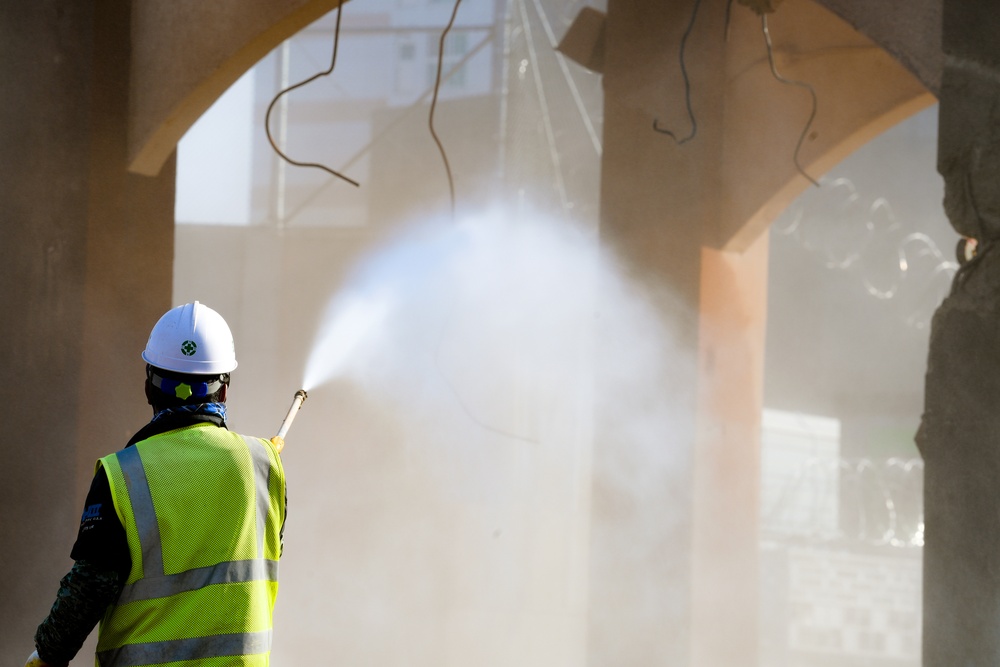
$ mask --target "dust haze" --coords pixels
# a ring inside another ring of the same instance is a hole
[[[588,611],[595,607],[629,614],[590,589],[591,532],[609,517],[593,508],[594,485],[630,507],[661,499],[663,482],[684,477],[687,458],[672,423],[671,376],[685,376],[692,361],[674,354],[670,331],[642,288],[629,280],[592,231],[537,215],[494,210],[460,220],[417,222],[363,259],[331,301],[317,333],[303,381],[312,399],[305,412],[334,400],[335,414],[323,415],[324,441],[294,443],[285,456],[290,472],[289,524],[276,622],[274,661],[296,663],[312,655],[305,647],[324,645],[324,654],[341,664],[580,665],[586,661]],[[666,506],[662,512],[644,514],[650,530],[632,525],[630,536],[648,534],[650,543],[629,542],[627,560],[641,579],[644,563],[662,567],[664,536],[683,529],[685,520]],[[629,457],[593,457],[594,439],[610,435]],[[635,610],[637,632],[654,632],[655,609]],[[625,521],[636,521],[644,513],[625,511]]]

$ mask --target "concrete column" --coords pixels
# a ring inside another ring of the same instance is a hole
[[[0,485],[2,539],[0,549],[0,662],[21,665],[33,648],[32,634],[54,598],[59,577],[69,565],[68,553],[77,516],[73,482],[78,382],[82,350],[79,334],[84,315],[82,299],[89,140],[85,131],[90,105],[90,59],[93,4],[46,1],[0,3],[0,93],[6,102],[0,106],[0,223],[0,357],[0,422],[4,427],[4,483]]]
[[[984,666],[1000,664],[1000,568],[996,567],[1000,546],[1000,483],[1000,449],[996,435],[1000,432],[1000,324],[996,286],[1000,281],[1000,256],[996,249],[1000,233],[1000,46],[995,37],[1000,27],[1000,16],[991,0],[945,0],[943,7],[943,47],[946,57],[940,97],[938,168],[945,181],[945,210],[958,233],[978,239],[979,255],[957,273],[952,293],[937,310],[932,326],[925,390],[925,411],[916,441],[925,460],[925,511],[923,663],[927,667]]]
[[[129,88],[129,1],[73,3],[45,0],[0,5],[0,91],[7,102],[0,111],[0,206],[3,212],[0,248],[0,303],[5,314],[0,320],[0,364],[4,379],[0,393],[0,423],[5,424],[6,482],[0,486],[3,534],[0,550],[0,660],[17,665],[32,651],[34,631],[54,600],[59,578],[72,565],[69,556],[95,456],[122,447],[125,433],[141,426],[147,416],[141,394],[142,366],[138,356],[154,318],[169,305],[172,264],[173,167],[154,178],[128,176],[125,170],[126,114]]]
[[[705,248],[702,255],[699,361],[698,437],[694,457],[692,562],[692,612],[691,665],[701,667],[751,667],[758,663],[760,436],[763,391],[769,235],[763,234],[743,253],[722,252]]]
[[[706,221],[718,218],[723,103],[724,49],[705,46],[723,41],[724,3],[703,3],[689,42],[687,63],[699,133],[684,145],[653,130],[654,122],[682,139],[691,133],[679,60],[681,38],[689,23],[694,3],[669,3],[658,0],[610,0],[607,11],[604,76],[605,104],[600,220],[602,240],[622,258],[628,270],[654,294],[657,307],[674,336],[672,349],[665,353],[678,362],[661,390],[669,394],[669,414],[662,415],[663,441],[656,444],[657,458],[641,471],[646,491],[639,498],[630,487],[609,485],[596,477],[592,500],[590,611],[588,631],[588,663],[595,667],[645,667],[690,665],[692,509],[692,459],[695,446],[699,299],[702,264],[702,236]],[[628,441],[598,414],[595,425],[594,470],[603,470],[636,457]]]
[[[153,324],[171,305],[173,261],[175,160],[172,156],[156,178],[128,173],[127,125],[130,90],[130,50],[131,9],[129,0],[108,0],[95,4],[92,88],[93,94],[89,126],[82,127],[90,139],[89,178],[86,225],[86,256],[83,289],[84,319],[78,334],[82,343],[79,392],[80,410],[77,437],[77,498],[81,501],[89,485],[96,457],[118,450],[151,416],[143,394],[144,364],[139,356]],[[199,268],[209,274],[219,269],[210,265]]]

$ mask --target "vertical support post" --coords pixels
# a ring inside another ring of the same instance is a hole
[[[684,124],[683,83],[678,73],[665,81],[663,73],[676,70],[678,47],[691,8],[685,3],[612,0],[607,7],[606,36],[604,137],[601,170],[600,234],[602,242],[613,249],[638,280],[646,283],[660,297],[656,305],[676,336],[676,354],[694,359],[697,352],[697,320],[702,232],[689,198],[699,191],[698,170],[690,168],[675,142],[654,132],[653,121],[661,113]],[[667,462],[646,472],[657,477],[646,484],[641,498],[627,485],[608,485],[595,477],[592,500],[587,663],[592,667],[659,667],[687,665],[690,622],[690,462],[695,436],[695,390],[697,379],[693,362],[686,376],[669,378],[676,386],[676,420],[660,427],[672,435],[660,445]],[[598,411],[596,416],[593,464],[595,475],[637,455]],[[602,387],[594,388],[600,407]]]
[[[594,666],[671,666],[721,664],[753,665],[756,661],[756,444],[760,413],[766,259],[766,237],[743,256],[702,251],[706,235],[717,231],[723,205],[722,170],[725,76],[724,3],[701,3],[693,25],[694,2],[667,3],[656,0],[610,0],[607,11],[604,74],[605,105],[601,195],[601,238],[655,295],[657,307],[675,338],[669,353],[692,363],[677,365],[665,383],[672,398],[668,435],[656,448],[671,464],[642,471],[655,477],[656,493],[639,498],[595,480],[592,508],[588,663]],[[597,414],[593,469],[634,456],[624,439]],[[686,110],[685,83],[681,67],[681,41],[698,133],[685,142],[693,127]],[[676,139],[654,131],[654,121],[675,133]],[[721,322],[739,322],[736,332],[719,329]],[[744,392],[727,393],[726,382],[737,382]],[[719,581],[733,584],[731,592],[715,587]],[[717,361],[710,369],[704,360],[714,354]],[[699,386],[702,432],[698,435]]]
[[[0,556],[10,574],[0,600],[0,623],[7,638],[0,655],[9,664],[30,652],[34,630],[49,610],[60,578],[67,570],[79,514],[97,455],[118,449],[146,417],[139,354],[152,321],[169,305],[172,267],[173,164],[155,179],[127,175],[125,157],[130,76],[129,59],[130,1],[67,4],[46,0],[35,3],[5,3],[0,10],[0,87],[13,102],[0,110],[0,203],[4,211],[4,239],[0,246],[0,301],[7,316],[0,325],[0,363],[6,378],[0,393],[0,420],[8,427],[8,480],[0,494],[7,521]]]
[[[760,432],[762,410],[767,290],[768,234],[763,234],[742,254],[703,249],[702,260],[699,347],[699,373],[698,438],[694,456],[692,566],[692,608],[691,665],[756,665],[758,656]]]
[[[143,363],[139,357],[153,323],[170,307],[172,292],[175,160],[171,157],[156,178],[129,174],[127,138],[130,82],[131,1],[110,0],[95,4],[91,113],[89,118],[90,154],[86,236],[85,275],[82,292],[84,316],[79,336],[82,344],[79,392],[80,410],[77,425],[77,495],[80,503],[90,484],[95,458],[120,448],[150,417],[143,393]]]
[[[0,246],[0,297],[0,367],[4,380],[0,385],[0,423],[5,424],[5,482],[0,487],[0,505],[3,509],[0,561],[3,565],[0,601],[0,661],[18,665],[31,650],[33,633],[53,601],[59,578],[70,567],[69,552],[78,515],[73,491],[74,469],[73,447],[78,409],[76,393],[82,350],[78,336],[84,312],[80,296],[83,274],[89,137],[80,128],[89,114],[93,3],[65,3],[44,0],[30,3],[0,3],[0,91],[8,102],[0,107],[0,208],[3,212]]]

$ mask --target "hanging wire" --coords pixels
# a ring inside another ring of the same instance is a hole
[[[540,0],[533,0],[534,8],[549,41],[552,51],[556,57],[556,61],[560,68],[565,82],[569,89],[578,112],[597,155],[601,155],[602,149],[601,140],[586,108],[578,87],[569,70],[566,63],[566,57],[557,51],[558,42],[551,24]]]
[[[733,3],[734,0],[728,0],[726,5],[724,27],[724,41],[728,43],[730,34],[731,20],[731,15]]]
[[[328,69],[280,91],[272,100],[268,107],[265,117],[265,130],[268,141],[275,152],[287,162],[295,166],[317,168],[322,170],[355,186],[359,186],[358,182],[320,163],[310,163],[297,161],[291,158],[278,147],[272,136],[270,129],[270,118],[273,108],[282,96],[296,89],[306,85],[319,78],[331,74],[335,68],[339,39],[342,8],[342,4],[338,6],[331,63]]]
[[[490,424],[478,416],[464,399],[461,393],[451,380],[442,363],[442,352],[444,348],[444,340],[455,314],[456,305],[452,302],[445,319],[445,324],[439,341],[432,355],[433,363],[440,377],[451,393],[460,409],[471,421],[484,430],[499,436],[528,443],[536,444],[537,440],[532,439]],[[444,44],[446,35],[454,23],[461,0],[456,0],[450,21],[442,33],[439,47],[440,51],[437,74],[431,106],[429,122],[431,133],[440,151],[448,176],[451,198],[452,216],[455,211],[455,194],[451,171],[445,150],[434,129],[433,123],[434,111],[438,95],[443,65]]]
[[[691,129],[689,135],[679,139],[675,133],[667,129],[659,127],[658,119],[654,119],[653,128],[656,132],[670,136],[679,145],[683,145],[695,137],[697,132],[697,123],[692,106],[690,78],[686,68],[685,57],[686,43],[693,29],[700,5],[701,0],[695,0],[693,6],[690,20],[681,40],[679,50],[679,61],[684,83],[686,108],[691,122]]]
[[[532,444],[538,444],[538,440],[491,424],[476,414],[472,408],[466,401],[450,377],[442,361],[443,353],[445,349],[445,340],[455,321],[458,297],[455,296],[449,306],[444,318],[440,336],[435,348],[430,354],[431,360],[441,379],[452,395],[457,405],[469,420],[484,430],[499,436]]]
[[[784,84],[802,87],[809,91],[812,101],[812,109],[808,120],[798,140],[793,157],[794,164],[799,172],[816,187],[820,186],[819,182],[808,174],[800,164],[799,153],[817,112],[818,100],[814,87],[808,83],[801,81],[787,79],[778,73],[775,63],[773,46],[768,27],[767,14],[761,14],[762,29],[766,43],[770,68],[775,79]]]
[[[372,138],[343,163],[345,168],[349,167],[357,162],[366,155],[376,146],[387,140],[391,135],[391,131],[395,129],[409,118],[411,114],[422,108],[422,103],[429,99],[433,93],[433,85],[427,89],[398,115],[381,129],[380,133]],[[475,45],[456,62],[450,65],[448,70],[442,74],[442,82],[446,82],[466,65],[469,61],[483,50],[494,38],[490,31],[486,36]],[[328,180],[316,188],[309,196],[303,198],[289,215],[288,219],[293,219],[297,216],[328,189],[333,181]]]
[[[442,367],[440,359],[440,348],[435,355],[434,362],[440,377],[454,398],[458,406],[468,419],[482,429],[502,437],[531,444],[539,444],[538,440],[489,424],[477,415],[466,402],[457,388]]]
[[[456,0],[449,22],[441,34],[439,45],[439,53],[434,90],[430,107],[428,122],[430,132],[440,152],[445,168],[448,180],[452,217],[454,217],[456,208],[454,183],[452,173],[445,149],[436,132],[434,125],[434,116],[439,93],[442,75],[444,55],[445,40],[455,21],[461,0]]]
[[[540,59],[537,51],[525,0],[519,0],[518,5],[520,11],[526,46],[532,67],[533,74],[532,78],[535,86],[541,113],[542,124],[553,170],[553,177],[563,213],[567,212],[572,208],[566,188],[561,158],[556,146],[556,133],[552,120],[552,115],[543,83],[540,68]]]

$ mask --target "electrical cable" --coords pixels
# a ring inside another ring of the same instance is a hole
[[[532,444],[539,444],[538,440],[489,424],[475,413],[450,378],[442,363],[442,353],[446,336],[454,321],[457,304],[453,301],[449,306],[444,319],[440,337],[435,348],[430,354],[432,362],[439,376],[454,398],[458,406],[468,419],[484,430],[491,432],[499,436]]]
[[[801,87],[809,91],[812,101],[812,109],[808,120],[798,140],[793,156],[794,164],[799,172],[816,187],[820,187],[819,182],[808,174],[801,165],[799,155],[802,146],[816,115],[818,103],[817,95],[813,86],[806,82],[787,79],[778,73],[775,63],[773,45],[768,27],[767,14],[761,14],[762,31],[764,35],[767,48],[769,64],[772,74],[776,80],[783,84]]]
[[[510,78],[511,65],[510,61],[514,31],[513,26],[513,8],[512,3],[505,3],[503,14],[503,28],[500,52],[499,106],[497,129],[497,176],[499,182],[505,182],[507,174],[508,119],[510,115]]]
[[[539,444],[538,440],[496,427],[489,424],[475,414],[468,404],[466,403],[461,394],[441,367],[440,361],[436,356],[434,362],[440,376],[461,410],[471,421],[484,430],[502,437],[523,442],[530,444]]]
[[[550,22],[541,4],[541,0],[533,0],[536,13],[545,32],[564,78],[572,96],[578,112],[597,155],[600,156],[602,152],[602,144],[594,124],[590,117],[578,88],[566,64],[566,57],[557,51],[558,42]]]
[[[278,92],[269,105],[265,117],[265,130],[268,141],[275,152],[288,163],[295,166],[320,169],[355,186],[359,186],[358,182],[320,163],[302,162],[292,159],[279,148],[273,138],[270,129],[270,116],[275,105],[282,96],[319,78],[331,74],[335,67],[337,55],[341,21],[342,5],[338,5],[332,57],[330,67],[326,70],[288,87]]]
[[[518,5],[521,16],[526,46],[534,75],[532,76],[541,112],[542,128],[544,132],[550,160],[553,170],[553,176],[555,187],[560,199],[560,204],[564,213],[571,209],[563,172],[562,161],[556,145],[556,133],[552,123],[552,116],[545,88],[542,81],[540,59],[534,42],[534,38],[525,0],[519,0]]]
[[[422,103],[433,94],[433,87],[429,87],[399,115],[382,128],[379,134],[374,137],[364,146],[343,162],[344,168],[348,168],[367,154],[376,146],[390,136],[390,131],[396,128],[420,108]],[[489,33],[466,53],[445,72],[442,77],[442,82],[446,82],[461,69],[476,55],[492,42],[494,33]],[[321,184],[309,195],[303,198],[295,209],[289,214],[288,219],[292,220],[327,190],[332,181],[327,181]]]
[[[730,33],[731,21],[731,13],[734,0],[728,0],[726,5],[724,27],[724,41],[728,43]]]
[[[699,9],[701,0],[695,0],[689,22],[680,42],[679,53],[679,61],[684,83],[686,107],[691,123],[690,133],[685,138],[678,138],[675,133],[667,129],[659,127],[658,119],[654,119],[653,126],[654,131],[671,137],[679,145],[683,145],[695,137],[697,133],[697,122],[692,106],[690,78],[686,69],[685,56],[686,43],[693,29]]]
[[[431,355],[433,363],[440,377],[451,393],[462,412],[474,423],[483,429],[503,437],[530,443],[537,441],[491,425],[476,415],[464,399],[445,371],[441,362],[441,356],[444,338],[454,314],[455,305],[451,304],[446,318],[441,338]],[[448,177],[451,197],[451,208],[453,218],[455,211],[455,194],[452,174],[445,150],[435,131],[433,123],[435,106],[437,102],[443,66],[444,43],[447,34],[453,25],[461,0],[456,0],[450,20],[442,33],[439,46],[439,56],[437,73],[431,105],[429,120],[430,131],[440,151]]]
[[[454,217],[456,208],[454,180],[446,152],[435,130],[434,123],[434,116],[440,88],[443,66],[445,40],[455,21],[461,0],[456,0],[450,19],[448,23],[441,34],[439,45],[439,53],[434,90],[430,107],[428,122],[430,132],[440,152],[445,168],[448,179],[452,217]]]

